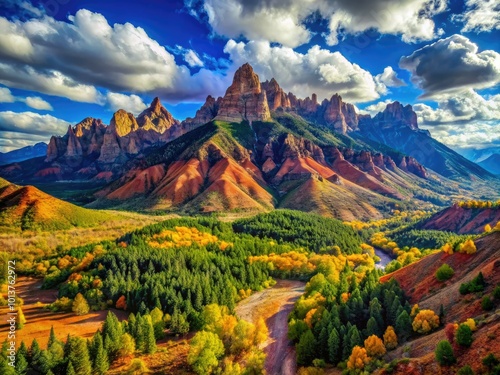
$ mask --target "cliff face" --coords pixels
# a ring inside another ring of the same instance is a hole
[[[245,64],[235,72],[232,85],[228,88],[221,102],[217,115],[215,119],[218,120],[232,122],[239,122],[243,120],[251,121],[267,121],[271,120],[271,116],[267,99],[266,92],[262,90],[259,78],[254,72],[252,68],[249,64]]]

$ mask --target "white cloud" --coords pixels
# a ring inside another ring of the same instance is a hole
[[[464,26],[461,31],[464,32],[490,32],[496,29],[500,29],[500,3],[496,0],[465,0],[466,10],[463,14],[454,16],[453,19],[464,23]]]
[[[383,112],[386,108],[387,104],[393,103],[395,101],[391,99],[386,99],[386,100],[370,105],[364,108],[359,110],[358,113],[371,115],[373,117],[379,113],[379,112]]]
[[[470,89],[479,89],[495,86],[500,80],[500,54],[492,50],[478,52],[478,46],[462,35],[454,35],[418,49],[410,55],[400,58],[400,67],[411,72],[411,81],[424,90],[422,98],[436,98],[443,94],[448,95],[455,94]]]
[[[472,90],[468,90],[460,95],[441,99],[435,109],[427,105],[419,103],[413,106],[418,118],[419,126],[430,131],[433,137],[452,147],[476,147],[480,148],[489,147],[500,142],[499,122],[500,120],[500,94],[484,97]]]
[[[115,111],[120,109],[124,109],[128,112],[130,112],[137,115],[147,108],[146,104],[143,101],[139,96],[133,94],[131,95],[124,95],[126,94],[107,92],[107,100],[109,105],[111,109]]]
[[[232,38],[238,38],[241,34],[250,40],[266,40],[280,43],[290,47],[296,47],[309,41],[311,34],[302,23],[303,19],[314,9],[307,6],[314,3],[313,1],[286,1],[286,9],[280,6],[274,6],[273,1],[266,2],[249,2],[234,0],[205,0],[204,9],[208,17],[208,21],[215,33]],[[248,9],[250,4],[252,9]]]
[[[397,87],[406,86],[406,83],[398,77],[396,73],[391,66],[387,66],[382,73],[375,76],[376,83],[380,85],[379,92],[383,93],[387,93],[387,87]]]
[[[209,25],[216,34],[238,39],[242,34],[247,40],[262,40],[279,43],[290,48],[309,42],[314,33],[307,29],[308,17],[320,16],[328,21],[330,33],[325,37],[328,44],[336,45],[344,33],[355,34],[374,29],[384,34],[401,35],[402,40],[408,43],[424,40],[430,40],[441,34],[443,30],[437,30],[432,17],[446,10],[447,0],[357,0],[270,0],[263,1],[247,0],[203,0],[203,9],[207,16]],[[191,0],[185,2],[191,13],[200,18],[196,10],[197,2]]]
[[[0,152],[7,152],[21,148],[26,146],[33,145],[39,142],[44,142],[46,143],[50,140],[49,136],[45,136],[29,134],[4,131],[0,131]]]
[[[0,102],[7,103],[12,103],[17,101],[20,102],[24,102],[28,106],[35,109],[42,110],[53,110],[52,105],[40,97],[25,97],[27,98],[12,95],[11,91],[7,88],[3,87],[0,87]]]
[[[40,97],[28,97],[23,100],[29,107],[40,110],[48,110],[52,112],[53,108],[50,103],[44,100]]]
[[[12,103],[16,101],[16,98],[14,97],[9,89],[4,87],[0,87],[0,103]]]
[[[48,16],[31,19],[27,21],[9,20],[0,16],[0,84],[65,97],[77,101],[104,104],[104,98],[95,87],[100,87],[116,92],[120,91],[156,94],[161,93],[164,99],[203,99],[208,92],[218,93],[222,91],[221,84],[226,79],[218,73],[202,69],[193,77],[186,66],[179,66],[175,63],[174,56],[156,41],[149,37],[144,29],[128,23],[110,25],[103,15],[82,9],[73,16],[68,17],[69,22],[56,20]],[[199,64],[193,51],[188,57],[190,63]],[[209,78],[199,83],[199,78]]]
[[[32,112],[26,112],[18,113],[10,111],[0,112],[0,131],[5,132],[5,131],[10,132],[21,133],[33,135],[37,135],[50,137],[52,135],[60,135],[65,134],[70,123],[66,121],[47,114],[43,115]]]
[[[301,97],[309,96],[313,93],[317,94],[319,99],[330,98],[333,94],[338,93],[347,101],[354,102],[370,101],[379,97],[375,81],[370,73],[359,66],[350,62],[339,52],[334,52],[314,46],[304,54],[295,51],[289,47],[276,46],[272,47],[268,42],[262,42],[253,41],[246,43],[229,40],[224,49],[236,66],[240,66],[246,62],[250,63],[262,81],[268,79],[275,78],[285,91],[290,91]]]
[[[102,104],[102,96],[98,90],[93,86],[79,83],[58,71],[52,70],[44,70],[38,71],[30,66],[24,65],[11,65],[7,63],[2,63],[0,58],[0,83],[8,86],[22,89],[35,91],[51,95],[65,97],[74,101]]]
[[[189,66],[192,67],[203,67],[204,65],[197,53],[193,50],[192,49],[188,49],[184,55],[184,59]]]

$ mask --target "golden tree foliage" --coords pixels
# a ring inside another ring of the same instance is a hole
[[[397,336],[393,327],[392,326],[388,326],[383,336],[384,342],[385,347],[390,350],[391,350],[397,347],[398,343],[398,341]]]
[[[268,338],[269,332],[266,324],[264,320],[264,318],[260,317],[255,324],[255,333],[254,344],[256,345],[260,345],[260,344],[265,342]]]
[[[496,223],[498,224],[496,224],[494,229],[496,230],[500,230],[500,221],[498,222]]]
[[[375,335],[370,335],[364,342],[364,346],[366,350],[367,355],[371,357],[375,357],[378,358],[382,356],[386,353],[386,348],[383,342],[379,337]]]
[[[487,233],[491,231],[492,229],[491,225],[490,224],[486,224],[484,228],[484,232]]]
[[[471,238],[460,245],[459,250],[460,253],[471,254],[473,254],[477,252],[476,246],[473,240]]]
[[[419,311],[419,307],[418,304],[414,304],[411,310],[410,315],[411,317],[415,317]]]
[[[453,254],[453,247],[448,243],[446,243],[446,244],[442,246],[441,250],[446,254],[451,255]]]
[[[474,319],[472,318],[468,318],[465,322],[461,323],[468,325],[471,330],[473,332],[477,330],[476,323]],[[458,329],[458,324],[457,327]]]
[[[352,351],[350,356],[347,362],[347,365],[348,369],[353,370],[361,370],[369,363],[371,359],[367,354],[367,352],[365,348],[359,346],[355,346]]]
[[[175,230],[164,230],[160,233],[153,236],[151,241],[149,241],[149,245],[153,247],[166,249],[178,247],[186,247],[195,244],[201,246],[205,246],[210,243],[218,243],[221,250],[224,250],[233,244],[223,241],[219,241],[218,237],[209,233],[200,231],[196,228],[192,227],[193,228],[177,226],[176,225]]]
[[[424,309],[419,311],[415,317],[412,326],[414,331],[420,333],[424,334],[429,332],[438,327],[439,327],[439,317],[432,310],[428,309]]]

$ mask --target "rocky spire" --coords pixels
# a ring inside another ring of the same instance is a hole
[[[263,121],[267,121],[271,119],[266,93],[262,90],[258,75],[254,72],[252,67],[247,62],[237,70],[234,76],[232,85],[227,90],[221,102],[216,120],[239,122],[243,120],[253,121],[258,120]]]

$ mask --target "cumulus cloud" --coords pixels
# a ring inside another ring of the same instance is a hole
[[[398,77],[396,73],[391,66],[387,66],[381,74],[375,76],[376,83],[380,85],[379,91],[383,93],[387,91],[386,87],[397,87],[406,86],[406,83]]]
[[[47,114],[43,115],[32,112],[26,112],[18,113],[10,111],[0,112],[0,131],[5,132],[11,132],[50,137],[52,135],[61,135],[65,133],[70,123],[66,121]]]
[[[346,0],[269,0],[265,1],[245,0],[204,0],[202,8],[213,31],[217,34],[236,39],[242,35],[249,40],[264,40],[278,43],[293,48],[308,42],[314,34],[307,27],[308,18],[317,15],[328,21],[330,31],[326,36],[327,44],[336,45],[344,33],[356,34],[373,29],[386,34],[401,35],[403,41],[410,43],[422,40],[430,40],[441,34],[443,30],[437,30],[432,17],[446,10],[446,0],[362,0],[358,1]],[[185,2],[191,13],[199,18],[199,1],[187,0]]]
[[[238,66],[248,61],[262,80],[275,78],[284,90],[292,92],[300,97],[305,97],[315,93],[321,98],[330,98],[333,94],[338,93],[347,101],[356,102],[363,102],[377,99],[379,95],[375,81],[371,74],[356,64],[350,63],[340,52],[334,52],[314,46],[304,54],[295,51],[291,48],[280,46],[271,46],[269,42],[261,41],[253,41],[246,43],[229,40],[223,50],[229,54],[232,61]]]
[[[4,87],[0,87],[0,103],[12,103],[16,101],[16,98],[14,97],[9,89]]]
[[[371,115],[373,117],[379,113],[384,111],[387,105],[394,102],[395,101],[391,99],[387,99],[376,103],[359,110],[358,113]]]
[[[464,32],[490,32],[496,29],[500,29],[500,3],[496,0],[465,0],[466,10],[463,14],[454,16],[453,19],[464,23],[464,26],[461,31]]]
[[[462,35],[453,35],[417,50],[409,56],[401,57],[399,66],[411,72],[411,81],[424,90],[422,98],[430,98],[445,94],[449,95],[469,89],[479,89],[495,86],[500,80],[500,54],[492,50],[478,52],[478,46]]]
[[[49,103],[40,97],[26,97],[23,101],[30,107],[35,109],[52,111],[54,109],[53,108],[50,103]]]
[[[435,138],[452,147],[476,147],[481,148],[490,146],[494,143],[500,141],[500,134],[498,131],[498,123],[500,119],[500,94],[484,97],[473,90],[468,90],[461,94],[461,95],[439,100],[437,108],[433,108],[425,104],[420,103],[413,106],[418,118],[419,124],[421,128],[428,129]]]
[[[179,45],[176,45],[175,48],[167,47],[168,50],[176,55],[178,55],[182,56],[184,60],[188,65],[188,66],[192,68],[197,67],[202,67],[205,65],[204,64],[197,52],[191,49],[185,48]]]
[[[27,98],[22,97],[14,96],[9,89],[4,87],[0,87],[0,102],[7,103],[12,103],[17,101],[20,102],[24,102],[28,106],[35,109],[42,110],[53,110],[52,105],[40,97],[25,97]]]
[[[147,108],[146,104],[143,101],[138,95],[124,95],[126,94],[107,92],[107,100],[109,105],[111,109],[115,111],[121,109],[123,109],[136,115],[140,114],[143,110]]]
[[[82,9],[73,16],[68,16],[68,22],[56,20],[46,15],[26,21],[12,20],[0,17],[0,83],[10,86],[66,97],[76,101],[104,104],[105,99],[95,87],[101,87],[116,92],[162,93],[164,98],[184,99],[189,98],[201,99],[209,92],[221,91],[219,86],[224,78],[213,72],[201,69],[198,76],[192,76],[188,67],[176,64],[173,55],[156,41],[148,36],[144,29],[128,23],[110,25],[103,15]],[[191,64],[199,64],[193,53],[189,53],[187,58]],[[202,82],[198,82],[198,78],[210,78]],[[181,98],[176,96],[181,86]]]

